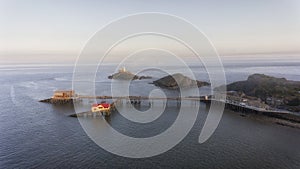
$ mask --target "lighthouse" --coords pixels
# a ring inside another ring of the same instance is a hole
[[[126,69],[124,65],[120,70],[119,68],[119,72],[122,73],[126,72]]]

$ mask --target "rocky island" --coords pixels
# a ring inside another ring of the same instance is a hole
[[[210,83],[196,80],[194,80],[190,78],[179,73],[177,73],[175,74],[166,76],[162,78],[155,81],[153,81],[153,84],[159,87],[163,88],[172,89],[172,90],[181,88],[198,87],[206,86],[210,85]]]
[[[247,80],[235,82],[227,85],[227,91],[234,91],[238,92],[240,96],[244,95],[246,97],[250,97],[255,98],[261,100],[261,102],[266,104],[272,108],[284,109],[289,111],[296,112],[300,112],[300,81],[294,81],[288,80],[284,78],[278,78],[261,74],[254,74],[249,76]]]
[[[153,77],[147,76],[138,76],[134,74],[133,74],[125,69],[125,67],[123,67],[123,68],[119,70],[120,71],[112,75],[108,76],[109,79],[124,80],[139,80],[146,79],[150,79]]]

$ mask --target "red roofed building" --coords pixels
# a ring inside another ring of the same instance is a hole
[[[101,103],[99,104],[93,104],[91,110],[93,112],[99,112],[106,111],[110,111],[110,104],[108,103]]]

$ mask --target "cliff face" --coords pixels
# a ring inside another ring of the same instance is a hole
[[[250,75],[246,81],[241,81],[232,83],[226,86],[228,91],[239,91],[244,93],[249,96],[253,96],[261,99],[270,105],[274,105],[275,107],[287,109],[293,111],[300,111],[300,81],[291,81],[284,78],[278,78],[261,74],[254,74]]]
[[[188,88],[191,87],[198,87],[210,85],[209,83],[195,80],[191,79],[190,78],[179,73],[171,75],[169,75],[155,81],[153,81],[153,84],[160,87],[170,89]]]

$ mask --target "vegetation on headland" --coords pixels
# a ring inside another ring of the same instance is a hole
[[[199,87],[211,85],[207,82],[206,82],[195,80],[192,79],[179,73],[177,73],[175,74],[166,76],[155,81],[153,81],[153,84],[157,86],[162,88],[173,89],[185,88],[194,87]]]
[[[271,107],[283,109],[295,112],[300,112],[300,81],[294,81],[288,80],[284,78],[278,78],[261,74],[254,74],[249,76],[247,80],[235,82],[227,85],[227,91],[235,91],[240,92],[248,96],[255,97],[260,99]]]

